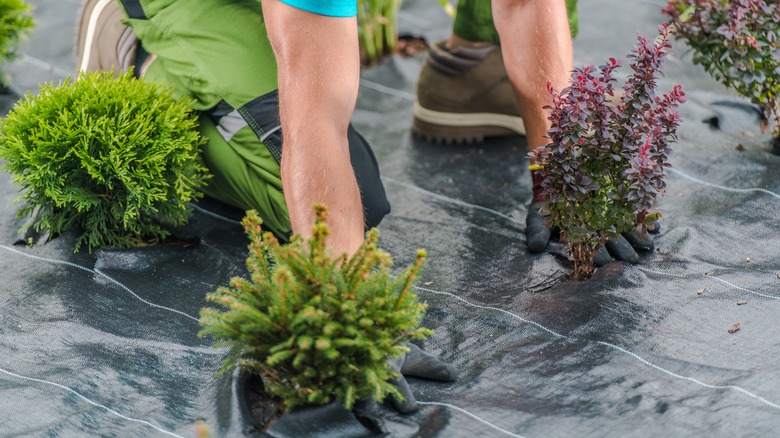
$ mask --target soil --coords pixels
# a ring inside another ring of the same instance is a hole
[[[405,36],[400,36],[397,45],[397,53],[403,57],[413,57],[427,50],[429,46],[425,38],[419,36],[409,35],[403,35]]]
[[[282,414],[281,401],[277,398],[272,396],[266,392],[260,378],[253,375],[247,376],[246,386],[247,390],[246,397],[247,405],[255,422],[257,431],[264,431]]]
[[[282,411],[282,400],[265,392],[261,377],[247,373],[242,375],[240,385],[246,406],[249,412],[251,428],[250,432],[257,433],[267,432],[270,436],[289,437],[307,436],[338,437],[354,437],[387,436],[387,431],[382,420],[376,412],[376,404],[372,401],[358,402],[353,410],[347,410],[336,401],[323,405],[298,407],[289,412]]]

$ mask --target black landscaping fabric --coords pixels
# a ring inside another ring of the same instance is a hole
[[[523,138],[494,139],[475,146],[442,146],[410,137],[413,92],[423,57],[387,59],[380,67],[365,70],[354,124],[375,148],[393,210],[380,226],[382,244],[401,266],[411,262],[416,248],[427,248],[430,258],[416,292],[430,305],[424,324],[437,330],[423,348],[462,370],[458,382],[440,383],[409,379],[422,408],[414,415],[400,415],[381,405],[378,412],[390,437],[475,437],[776,436],[780,423],[780,261],[780,162],[760,128],[755,110],[692,65],[687,47],[677,42],[659,90],[680,82],[688,95],[666,195],[659,205],[664,217],[654,253],[644,255],[637,266],[611,262],[586,283],[559,279],[571,269],[567,261],[553,254],[531,255],[526,251],[523,230],[530,185]],[[15,218],[17,190],[5,173],[0,178],[0,436],[114,436],[118,437],[193,436],[200,420],[218,437],[259,436],[241,401],[244,393],[238,374],[213,378],[226,352],[211,348],[212,339],[199,339],[197,317],[205,295],[245,271],[246,238],[235,221],[240,215],[212,203],[203,203],[181,235],[201,238],[199,244],[73,253],[74,237],[67,234],[45,244],[14,246],[21,222]],[[580,0],[581,31],[574,44],[577,64],[598,64],[610,57],[626,58],[638,32],[654,35],[663,1]],[[8,67],[17,96],[33,90],[43,81],[59,80],[75,71],[71,44],[79,0],[36,0],[38,28],[23,50],[28,56]],[[338,437],[364,433],[348,415],[320,413],[287,418],[270,435]],[[434,0],[406,0],[400,18],[401,30],[433,40],[447,36],[450,20]],[[740,331],[728,332],[738,322]]]

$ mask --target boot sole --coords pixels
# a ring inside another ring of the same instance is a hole
[[[426,109],[416,101],[413,110],[413,118],[412,133],[429,141],[450,144],[469,144],[483,141],[487,137],[494,137],[518,135],[525,135],[524,123],[520,117],[494,113],[448,113]]]

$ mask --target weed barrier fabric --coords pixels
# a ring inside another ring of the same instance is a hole
[[[422,407],[418,413],[404,417],[381,405],[379,412],[391,437],[545,436],[774,436],[780,421],[780,277],[780,166],[751,106],[721,87],[690,61],[685,45],[677,42],[658,87],[661,92],[680,82],[688,95],[665,195],[659,205],[664,217],[654,253],[642,255],[639,265],[608,264],[591,281],[576,283],[561,278],[571,267],[557,254],[530,255],[524,247],[524,220],[531,189],[522,138],[491,140],[475,146],[434,145],[410,137],[412,99],[422,57],[388,59],[380,67],[365,70],[354,123],[375,148],[393,210],[380,226],[382,244],[402,267],[412,261],[415,248],[427,248],[430,260],[415,290],[430,305],[424,324],[438,331],[423,347],[459,368],[462,374],[455,384],[408,379]],[[253,430],[241,401],[237,373],[214,379],[225,351],[211,348],[212,339],[199,339],[197,317],[206,294],[245,272],[246,241],[234,211],[203,202],[179,235],[200,238],[195,246],[162,245],[148,248],[72,253],[74,238],[68,234],[32,247],[13,245],[22,222],[15,218],[17,191],[6,174],[1,174],[0,189],[0,436],[194,436],[199,419],[218,437],[264,436]],[[661,1],[580,0],[581,33],[575,41],[576,64],[595,64],[629,54],[636,30],[651,36],[660,20]],[[9,67],[18,96],[47,80],[57,80],[75,70],[70,44],[79,1],[37,1],[37,31],[23,50],[29,57]],[[409,0],[401,16],[401,30],[435,39],[447,36],[449,20],[433,1]],[[338,423],[309,432],[313,436],[341,437]],[[265,436],[284,436],[284,429]]]

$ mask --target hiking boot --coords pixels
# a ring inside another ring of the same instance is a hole
[[[477,48],[463,47],[453,50],[447,49],[443,40],[431,46],[428,57],[424,63],[417,86],[417,98],[413,110],[413,133],[431,141],[447,143],[469,143],[482,141],[486,137],[525,134],[523,122],[520,117],[516,98],[504,67],[500,47],[494,44]]]
[[[117,77],[134,65],[138,47],[138,40],[130,28],[121,22],[125,17],[120,6],[116,0],[86,0],[82,3],[78,22],[76,48],[77,67],[79,72],[108,71],[113,71]]]

